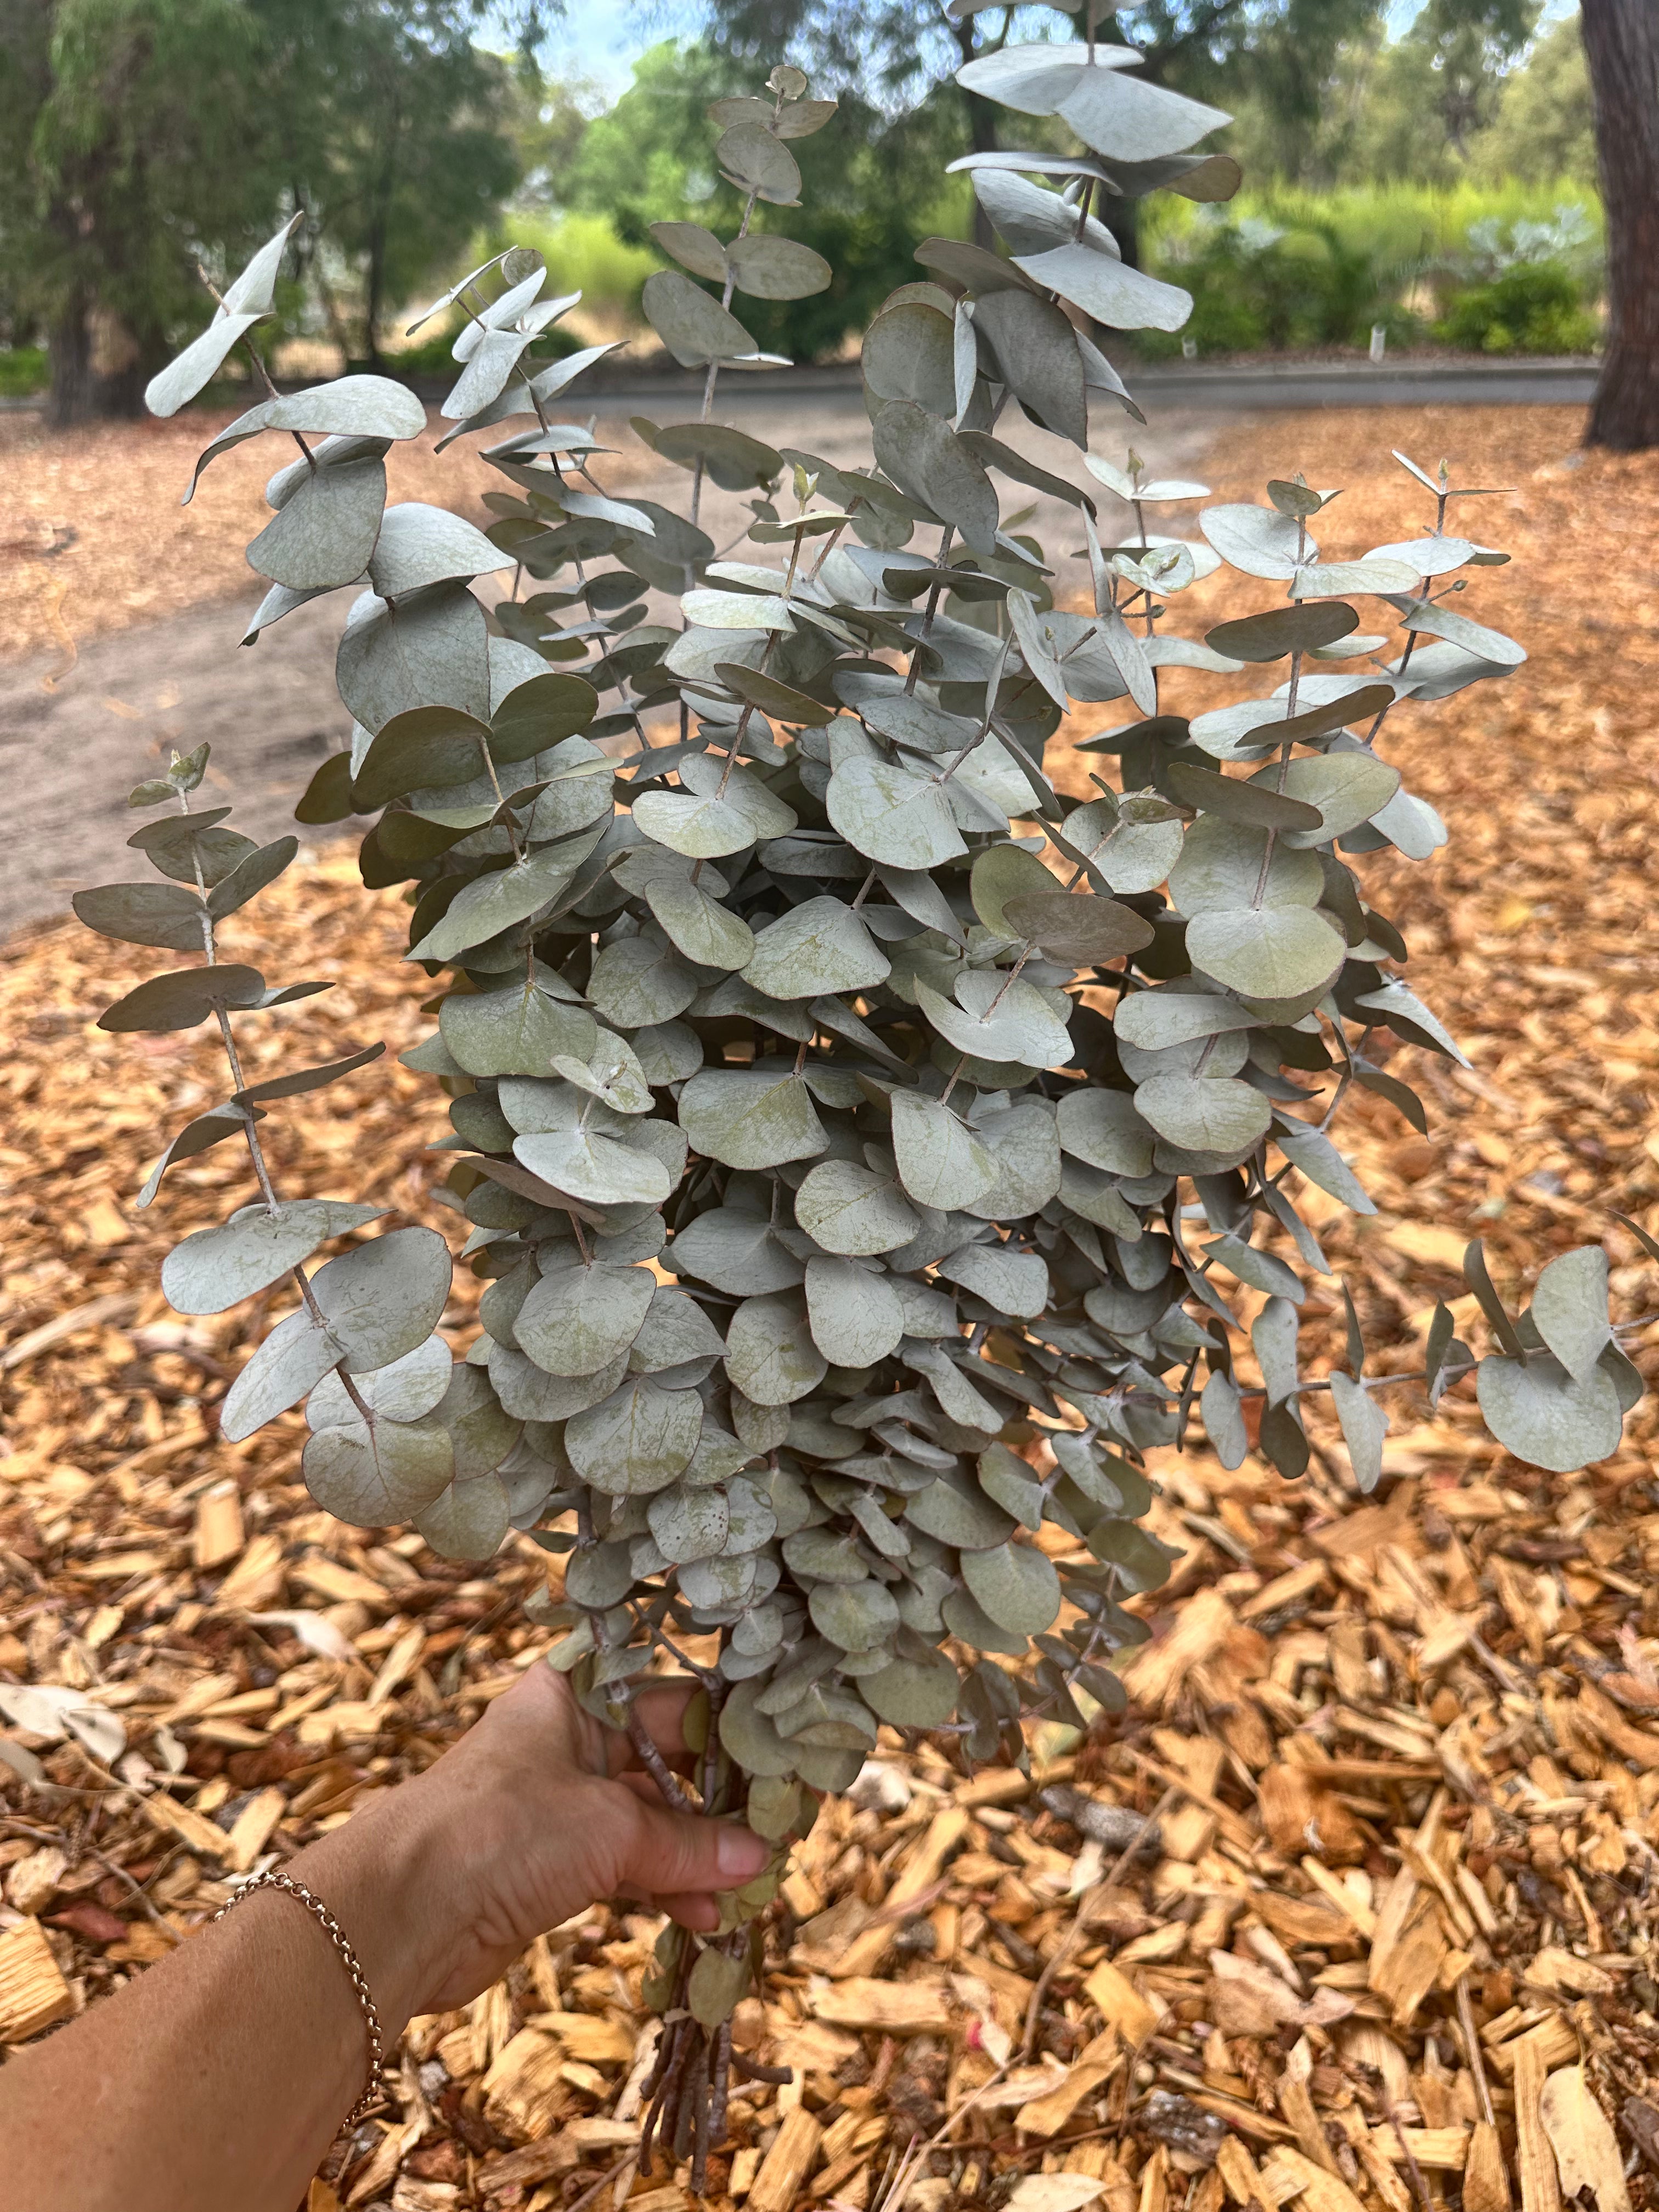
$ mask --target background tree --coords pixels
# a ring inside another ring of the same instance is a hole
[[[390,6],[379,0],[280,0],[264,7],[268,66],[283,94],[271,106],[285,138],[279,157],[318,243],[311,262],[331,333],[349,362],[381,367],[380,340],[386,315],[406,304],[432,273],[459,258],[520,182],[521,168],[508,129],[518,94],[509,64],[472,43],[473,10],[438,0]]]
[[[1648,0],[1583,0],[1583,35],[1594,97],[1601,181],[1607,224],[1608,322],[1602,368],[1587,441],[1628,451],[1659,445],[1659,13]]]
[[[1509,180],[1547,184],[1563,178],[1594,182],[1597,174],[1594,109],[1579,21],[1576,15],[1557,22],[1538,39],[1524,64],[1508,75],[1498,94],[1492,121],[1471,148],[1472,163],[1480,174],[1495,181]]]
[[[1425,6],[1403,35],[1391,39],[1380,15],[1343,40],[1324,79],[1314,88],[1313,112],[1304,127],[1291,131],[1279,107],[1257,101],[1243,104],[1228,143],[1253,181],[1269,176],[1321,189],[1358,181],[1405,181],[1449,188],[1476,172],[1498,182],[1522,173],[1492,154],[1492,134],[1518,86],[1531,82],[1529,113],[1551,112],[1559,93],[1561,42],[1547,40],[1528,54],[1534,0],[1493,13],[1457,1],[1457,5]],[[1548,184],[1563,176],[1594,178],[1594,154],[1573,165],[1570,127],[1552,123],[1529,144],[1525,176]],[[1504,148],[1513,149],[1518,133],[1512,122],[1506,129]],[[1539,56],[1547,46],[1551,58],[1540,69]],[[1564,26],[1577,48],[1576,26]],[[1587,87],[1577,112],[1587,113]]]
[[[148,376],[204,318],[198,264],[234,269],[286,209],[302,204],[322,221],[329,250],[319,265],[335,328],[349,355],[376,357],[376,325],[497,209],[519,174],[506,126],[514,95],[509,67],[471,43],[479,15],[471,0],[0,0],[0,295],[46,331],[52,366],[48,420],[63,427],[100,412],[135,412]]]
[[[966,148],[955,125],[958,105],[940,88],[932,88],[914,108],[895,118],[856,92],[844,98],[828,126],[795,148],[804,181],[799,207],[756,210],[750,228],[787,230],[831,263],[835,274],[824,292],[793,301],[755,301],[746,307],[747,324],[763,347],[799,361],[823,357],[866,325],[887,292],[912,272],[914,249],[927,234],[963,226],[971,196],[963,179],[940,179],[944,164]],[[549,189],[565,209],[605,216],[624,245],[653,247],[648,227],[659,220],[734,225],[742,216],[745,196],[720,176],[709,158],[708,106],[751,84],[755,72],[718,44],[663,44],[641,58],[631,86],[608,112],[589,124],[563,173],[550,164]]]
[[[1146,80],[1212,103],[1223,91],[1237,122],[1225,143],[1257,182],[1268,175],[1303,183],[1331,180],[1334,110],[1346,79],[1350,125],[1376,91],[1412,130],[1401,173],[1422,174],[1425,137],[1437,169],[1449,143],[1458,149],[1492,116],[1505,70],[1523,49],[1537,12],[1537,0],[1430,0],[1405,38],[1387,45],[1382,0],[1142,0],[1101,20],[1100,36],[1138,47]],[[708,35],[719,49],[745,63],[782,43],[841,93],[859,86],[889,103],[904,100],[1017,33],[1066,37],[1058,9],[980,9],[953,27],[941,15],[930,29],[909,0],[708,0]],[[964,150],[988,150],[995,144],[995,111],[982,97],[947,84]],[[1129,261],[1139,265],[1138,202],[1108,200],[1100,210]],[[1369,52],[1372,67],[1355,72],[1355,59]]]
[[[52,367],[48,420],[62,426],[100,410],[137,412],[144,384],[180,331],[202,319],[197,255],[244,246],[271,221],[272,183],[246,155],[258,136],[251,93],[259,66],[255,18],[234,0],[0,0],[0,254],[8,295],[46,331]]]

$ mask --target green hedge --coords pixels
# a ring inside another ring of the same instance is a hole
[[[44,392],[50,381],[49,361],[46,349],[37,347],[0,348],[0,398],[23,398]]]
[[[1243,194],[1225,207],[1200,208],[1166,194],[1149,204],[1141,250],[1146,267],[1195,294],[1195,312],[1185,332],[1200,355],[1362,346],[1379,323],[1395,348],[1425,336],[1459,348],[1489,352],[1584,352],[1595,345],[1603,235],[1600,204],[1577,185],[1462,186],[1446,191],[1401,184],[1314,193],[1287,191]],[[1181,338],[1141,333],[1139,349],[1152,358],[1179,351]]]

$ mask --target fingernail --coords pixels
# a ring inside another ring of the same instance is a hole
[[[722,1824],[717,1830],[717,1864],[720,1875],[727,1881],[740,1883],[751,1879],[759,1873],[769,1856],[769,1848],[765,1840],[747,1828]]]

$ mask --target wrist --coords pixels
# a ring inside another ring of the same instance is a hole
[[[388,2049],[411,2015],[424,2008],[427,1993],[442,1984],[461,1894],[453,1864],[453,1824],[440,1817],[422,1778],[367,1806],[345,1824],[298,1855],[285,1870],[313,1888],[336,1916],[361,1962],[380,2014]]]

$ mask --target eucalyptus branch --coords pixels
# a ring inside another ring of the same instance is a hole
[[[708,362],[699,420],[706,423],[710,420],[720,362],[716,359]],[[700,453],[694,465],[689,518],[694,528],[698,525],[704,470],[703,459]],[[745,238],[759,194],[751,191],[747,198],[737,237]],[[735,272],[727,265],[720,300],[721,309],[728,311],[735,287]]]
[[[630,1699],[627,1711],[627,1734],[641,1761],[671,1810],[696,1814],[700,1808],[667,1765],[662,1753],[645,1727],[635,1702]]]
[[[264,385],[268,398],[274,400],[281,397],[265,362],[246,333],[239,343],[256,375]],[[313,450],[301,433],[295,430],[289,433],[314,475],[318,465]],[[203,283],[219,307],[223,309],[224,301],[203,265],[198,262],[198,273]]]
[[[1615,1449],[1629,1376],[1597,1250],[1553,1258],[1517,1321],[1470,1255],[1497,1352],[1477,1360],[1437,1312],[1420,1371],[1391,1374],[1297,1374],[1288,1294],[1253,1315],[1260,1384],[1233,1380],[1235,1315],[1213,1285],[1235,1237],[1285,1277],[1258,1232],[1276,1224],[1316,1261],[1291,1175],[1371,1071],[1377,947],[1356,944],[1345,873],[1392,780],[1352,749],[1292,760],[1310,655],[1358,628],[1358,609],[1270,602],[1315,561],[1304,479],[1200,516],[1216,555],[1267,589],[1230,630],[1240,665],[1290,664],[1243,786],[1202,766],[1143,687],[1121,737],[1122,781],[1177,799],[1173,809],[1103,801],[1087,842],[1048,801],[1039,683],[1060,708],[1097,690],[1103,625],[1057,612],[1043,644],[954,552],[1022,526],[996,479],[1026,466],[977,434],[1016,399],[1133,511],[1109,562],[1085,504],[1094,607],[1160,637],[1178,615],[1141,459],[1101,460],[1099,364],[1080,336],[1111,315],[1110,270],[1092,247],[1098,161],[1133,185],[1135,160],[1105,125],[1055,192],[1052,154],[972,174],[981,213],[1016,256],[1031,232],[1073,240],[1058,287],[1029,296],[955,246],[873,317],[864,349],[875,471],[767,443],[713,419],[720,363],[733,357],[732,296],[804,300],[832,275],[804,240],[753,232],[760,198],[791,204],[799,167],[789,148],[834,112],[784,64],[759,99],[720,106],[714,161],[748,196],[738,238],[659,229],[669,258],[724,274],[720,298],[668,268],[646,279],[643,312],[674,356],[706,362],[701,416],[650,434],[661,456],[690,463],[690,496],[646,529],[610,507],[584,441],[531,435],[487,450],[522,498],[493,498],[531,565],[455,522],[386,521],[376,471],[339,471],[257,541],[293,592],[375,550],[409,580],[356,615],[336,668],[344,710],[373,737],[374,776],[331,757],[301,809],[309,823],[383,792],[365,875],[407,885],[411,957],[439,981],[439,1026],[404,1058],[446,1078],[459,1152],[450,1188],[490,1283],[464,1364],[431,1336],[453,1283],[450,1248],[429,1229],[401,1226],[293,1276],[316,1330],[335,1315],[359,1372],[327,1383],[374,1432],[319,1419],[301,1462],[317,1502],[368,1524],[405,1493],[422,1540],[446,1557],[489,1559],[508,1529],[574,1516],[568,1689],[585,1712],[627,1731],[667,1803],[749,1824],[769,1841],[767,1873],[722,1898],[721,1934],[663,1933],[646,1984],[664,2025],[645,2087],[641,2167],[660,2151],[706,2185],[731,2079],[764,2078],[731,2047],[760,1905],[823,1793],[847,1789],[880,1725],[934,1739],[967,1769],[1007,1751],[1021,1717],[1075,1716],[1085,1675],[1124,1641],[1115,1603],[1152,1555],[1063,1585],[1036,1546],[952,1544],[932,1477],[1074,1531],[1117,1483],[1121,1521],[1138,1519],[1147,1451],[1199,1423],[1230,1458],[1243,1401],[1273,1400],[1256,1449],[1286,1476],[1306,1465],[1301,1401],[1329,1392],[1361,1488],[1384,1473],[1377,1391],[1481,1375],[1484,1418],[1504,1447],[1559,1466],[1569,1431],[1590,1459]],[[285,855],[170,811],[134,837],[166,882],[79,894],[81,917],[116,939],[201,946],[205,967],[153,977],[103,1014],[106,1029],[191,1030],[215,1012],[264,1204],[177,1248],[164,1279],[185,1311],[221,1310],[226,1283],[261,1282],[278,1200],[247,1097],[210,909],[244,905]],[[890,1454],[924,1473],[887,1502],[1003,1638],[1042,1634],[1036,1674],[921,1628],[886,1579],[891,1539],[869,1516]],[[516,323],[463,279],[459,312],[493,333],[445,404],[461,435],[507,415],[549,425],[530,361],[545,267],[519,257]],[[584,775],[511,792],[491,750],[459,767],[494,805],[427,806],[457,705],[546,749],[572,742]],[[642,1726],[643,1676],[662,1653],[690,1672],[708,1726],[684,1784]],[[757,576],[693,529],[708,471],[755,485],[753,542],[787,548]],[[380,449],[422,428],[400,388],[368,376],[334,388],[329,420]],[[260,1345],[227,1401],[226,1436],[288,1389],[292,1330]],[[883,573],[919,509],[941,535],[900,621]],[[1030,75],[1057,116],[1097,55],[1092,0],[1082,60],[1036,48]],[[997,1436],[1016,1376],[1055,1461],[1040,1474]],[[599,645],[574,658],[516,604],[530,574]],[[134,805],[183,809],[206,771],[203,748],[135,791]],[[1330,835],[1260,830],[1274,791],[1317,800]],[[345,1235],[362,1208],[284,1204],[299,1242]],[[180,1130],[152,1178],[238,1126],[221,1106]],[[286,232],[238,279],[234,296],[270,308]],[[611,623],[643,586],[679,594],[679,622]],[[465,571],[514,570],[495,639]],[[217,366],[199,340],[159,396],[182,406]],[[1158,920],[1146,951],[1115,953],[1124,904]],[[356,1056],[257,1087],[271,1098],[329,1082]],[[753,585],[781,597],[793,625],[755,634]],[[654,747],[643,716],[677,705],[684,750]],[[1068,1586],[1089,1625],[1048,1637]],[[1248,1030],[1200,1034],[1220,994]],[[1589,1350],[1568,1375],[1533,1340]],[[975,1056],[983,1009],[1007,1063]],[[1442,596],[1419,574],[1407,622]],[[963,54],[994,50],[969,21]]]
[[[923,617],[921,635],[912,653],[904,687],[906,694],[914,694],[925,641],[931,633],[944,587],[943,577],[935,580],[930,589]],[[943,530],[937,557],[937,567],[944,569],[954,534],[954,526],[947,523]]]

